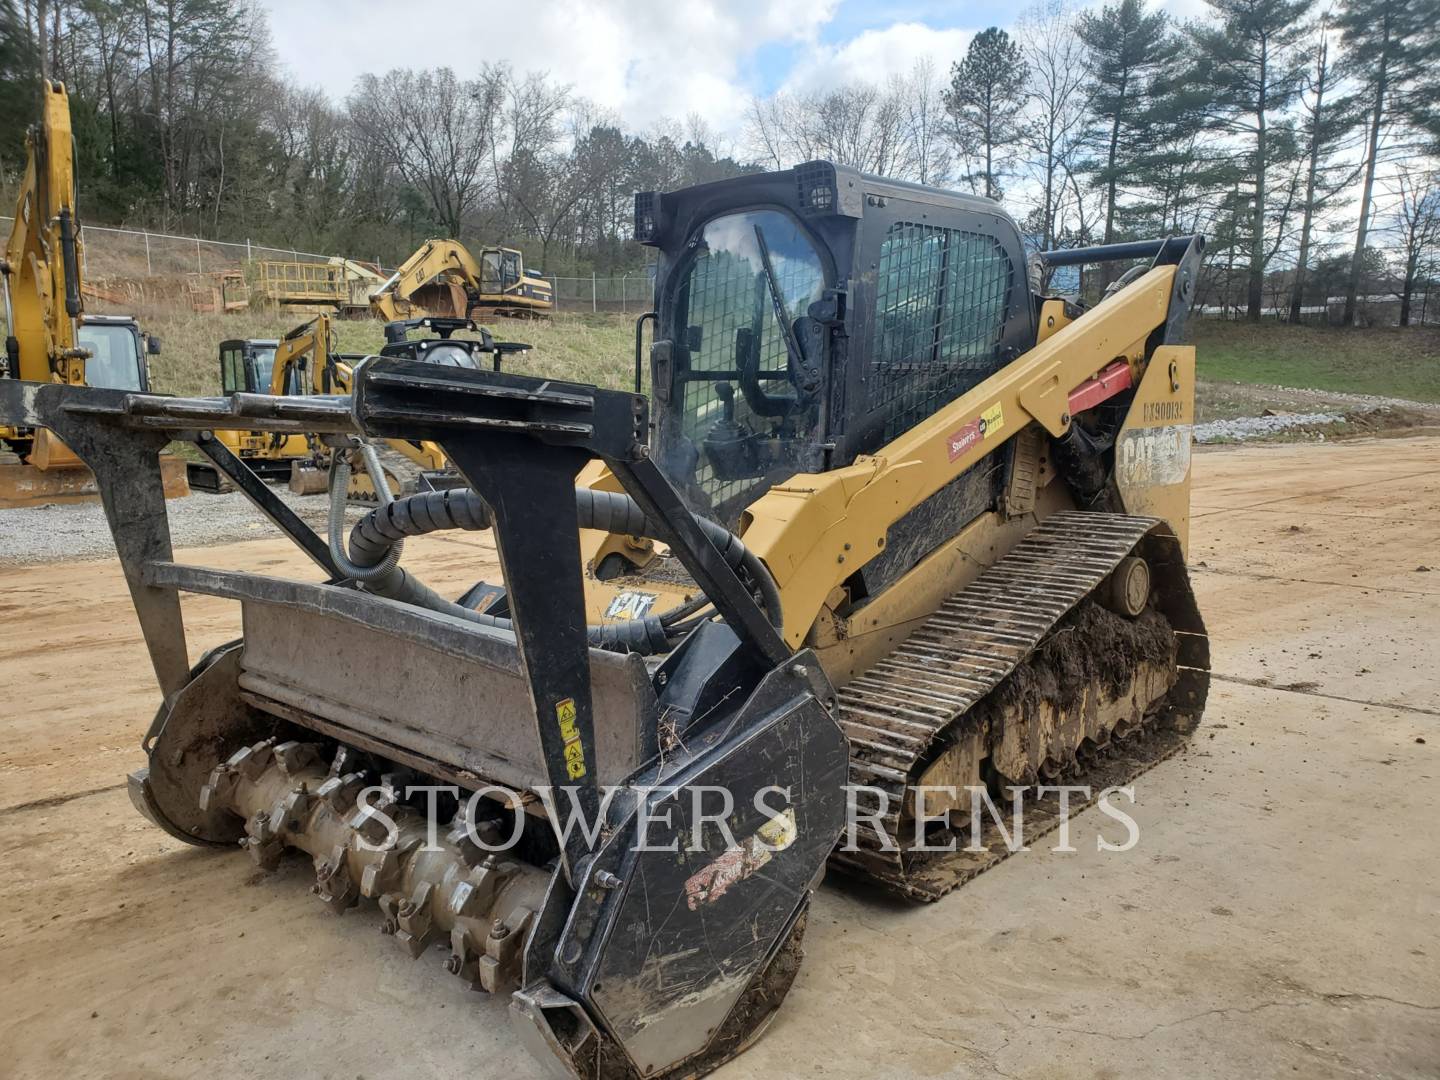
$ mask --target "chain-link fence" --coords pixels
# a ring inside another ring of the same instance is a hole
[[[81,271],[88,277],[122,277],[139,278],[211,273],[218,271],[241,269],[246,263],[257,260],[328,261],[332,255],[264,245],[251,242],[223,242],[157,232],[86,225],[81,230],[84,264]],[[8,232],[14,219],[0,216],[0,227]]]
[[[128,229],[86,225],[81,230],[84,278],[100,292],[123,292],[130,300],[170,295],[183,285],[194,292],[199,277],[208,280],[225,272],[246,271],[265,261],[325,263],[334,255],[259,244],[250,240],[224,242],[139,229]],[[653,269],[619,275],[551,276],[558,312],[639,314],[652,306],[654,286]],[[380,259],[349,252],[345,258],[380,266]],[[0,216],[0,229],[7,233],[14,219]],[[260,287],[262,274],[247,274]]]
[[[1356,324],[1362,326],[1398,326],[1402,306],[1402,296],[1398,291],[1359,294],[1356,301]],[[1324,303],[1307,302],[1300,309],[1300,320],[1305,323],[1335,326],[1342,325],[1346,299],[1342,294],[1327,297]],[[1416,291],[1411,294],[1407,325],[1440,326],[1440,294],[1433,305],[1429,303],[1428,291]],[[1244,304],[1232,303],[1227,305],[1211,304],[1198,305],[1193,311],[1204,318],[1232,321],[1246,321],[1249,315]],[[1290,321],[1292,311],[1287,299],[1284,303],[1268,303],[1261,308],[1262,321]]]
[[[652,272],[638,271],[634,273],[619,276],[551,277],[555,293],[557,310],[571,312],[590,312],[641,313],[653,307],[654,281]]]

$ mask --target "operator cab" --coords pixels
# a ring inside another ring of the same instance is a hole
[[[519,283],[522,275],[521,253],[517,250],[509,249],[486,249],[481,253],[480,262],[482,272],[481,279],[481,291],[485,293],[498,293],[506,291]]]
[[[827,162],[809,162],[787,171],[742,176],[671,193],[636,194],[635,238],[658,249],[652,376],[657,461],[694,510],[734,528],[744,508],[770,487],[795,474],[841,467],[889,442],[983,380],[1034,343],[1034,319],[1019,229],[999,205],[989,200],[870,176]]]
[[[80,325],[76,344],[89,353],[85,363],[85,382],[91,386],[112,389],[145,392],[149,390],[148,356],[159,354],[159,339],[143,334],[134,317],[118,315],[85,315]]]
[[[222,342],[219,350],[223,393],[228,396],[238,392],[269,394],[276,353],[279,346],[278,339],[233,339]],[[287,395],[301,393],[298,368],[292,367],[288,377]]]
[[[549,306],[554,298],[551,283],[544,278],[543,271],[533,268],[527,271],[521,251],[509,248],[488,248],[481,251],[479,259],[480,270],[479,295],[473,298],[505,296],[533,301],[538,305]]]

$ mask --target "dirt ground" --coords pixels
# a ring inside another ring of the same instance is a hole
[[[1048,839],[933,907],[908,907],[832,879],[816,898],[799,981],[768,1035],[717,1076],[1107,1078],[1440,1076],[1440,839],[1435,823],[1440,734],[1440,438],[1215,450],[1197,455],[1192,560],[1214,646],[1216,685],[1194,746],[1135,783],[1140,843],[1126,854],[1096,851],[1097,832],[1120,840],[1118,825],[1092,812],[1074,822],[1075,854],[1051,853]],[[465,992],[432,955],[411,962],[364,908],[338,920],[306,893],[312,874],[299,860],[273,876],[258,875],[244,855],[189,850],[142,821],[122,788],[157,696],[118,568],[97,562],[0,569],[0,667],[8,710],[0,759],[0,1077],[541,1076],[509,1029],[504,1002]],[[493,551],[475,537],[414,543],[406,556],[443,587],[467,583],[493,565]],[[190,562],[258,568],[300,567],[286,544],[258,541],[189,552]],[[185,599],[194,644],[215,644],[236,634],[239,613],[225,600]]]

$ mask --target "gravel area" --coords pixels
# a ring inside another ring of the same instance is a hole
[[[1262,440],[1295,429],[1323,427],[1344,422],[1362,432],[1365,426],[1355,419],[1400,410],[1404,415],[1386,426],[1440,423],[1440,404],[1408,401],[1389,397],[1255,385],[1225,384],[1226,391],[1244,395],[1256,411],[1280,405],[1297,411],[1211,420],[1194,426],[1194,439],[1198,445]],[[0,510],[0,566],[48,562],[63,559],[102,559],[114,555],[113,543],[99,502]],[[177,548],[212,545],[277,535],[271,525],[238,491],[223,495],[195,493],[183,499],[169,501],[172,540]],[[296,496],[281,485],[271,488],[309,524],[324,534],[327,502],[326,495]],[[353,521],[363,514],[364,508],[350,507],[346,515]]]
[[[1218,420],[1196,425],[1194,429],[1194,441],[1198,444],[1221,442],[1243,441],[1271,436],[1291,429],[1338,423],[1346,419],[1343,413],[1293,413],[1275,415]]]
[[[99,501],[0,510],[0,565],[29,564],[66,559],[99,559],[114,556],[114,545]],[[167,502],[173,545],[177,548],[212,545],[279,535],[267,519],[239,491],[221,495],[200,493]],[[328,499],[323,495],[297,496],[280,486],[270,488],[311,526],[324,532]],[[365,511],[361,507],[350,507],[346,515],[355,521]]]
[[[1259,393],[1278,394],[1297,404],[1308,403],[1322,406],[1336,404],[1348,406],[1353,410],[1361,410],[1386,406],[1402,407],[1424,411],[1440,412],[1440,404],[1385,396],[1298,388],[1264,384],[1252,384],[1252,388]]]
[[[1194,433],[1195,443],[1239,442],[1271,437],[1288,431],[1347,424],[1346,432],[1356,434],[1374,430],[1440,425],[1440,404],[1382,396],[1263,385],[1211,384],[1206,390],[1213,406],[1222,404],[1222,417],[1195,424]],[[1232,409],[1240,415],[1223,415]]]

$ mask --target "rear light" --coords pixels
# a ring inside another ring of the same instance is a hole
[[[659,231],[657,193],[649,191],[635,193],[634,226],[634,237],[637,242],[644,244],[654,243]]]
[[[832,213],[836,210],[837,188],[837,178],[834,166],[827,162],[816,161],[802,164],[795,168],[798,191],[798,201],[802,212],[815,215]]]

